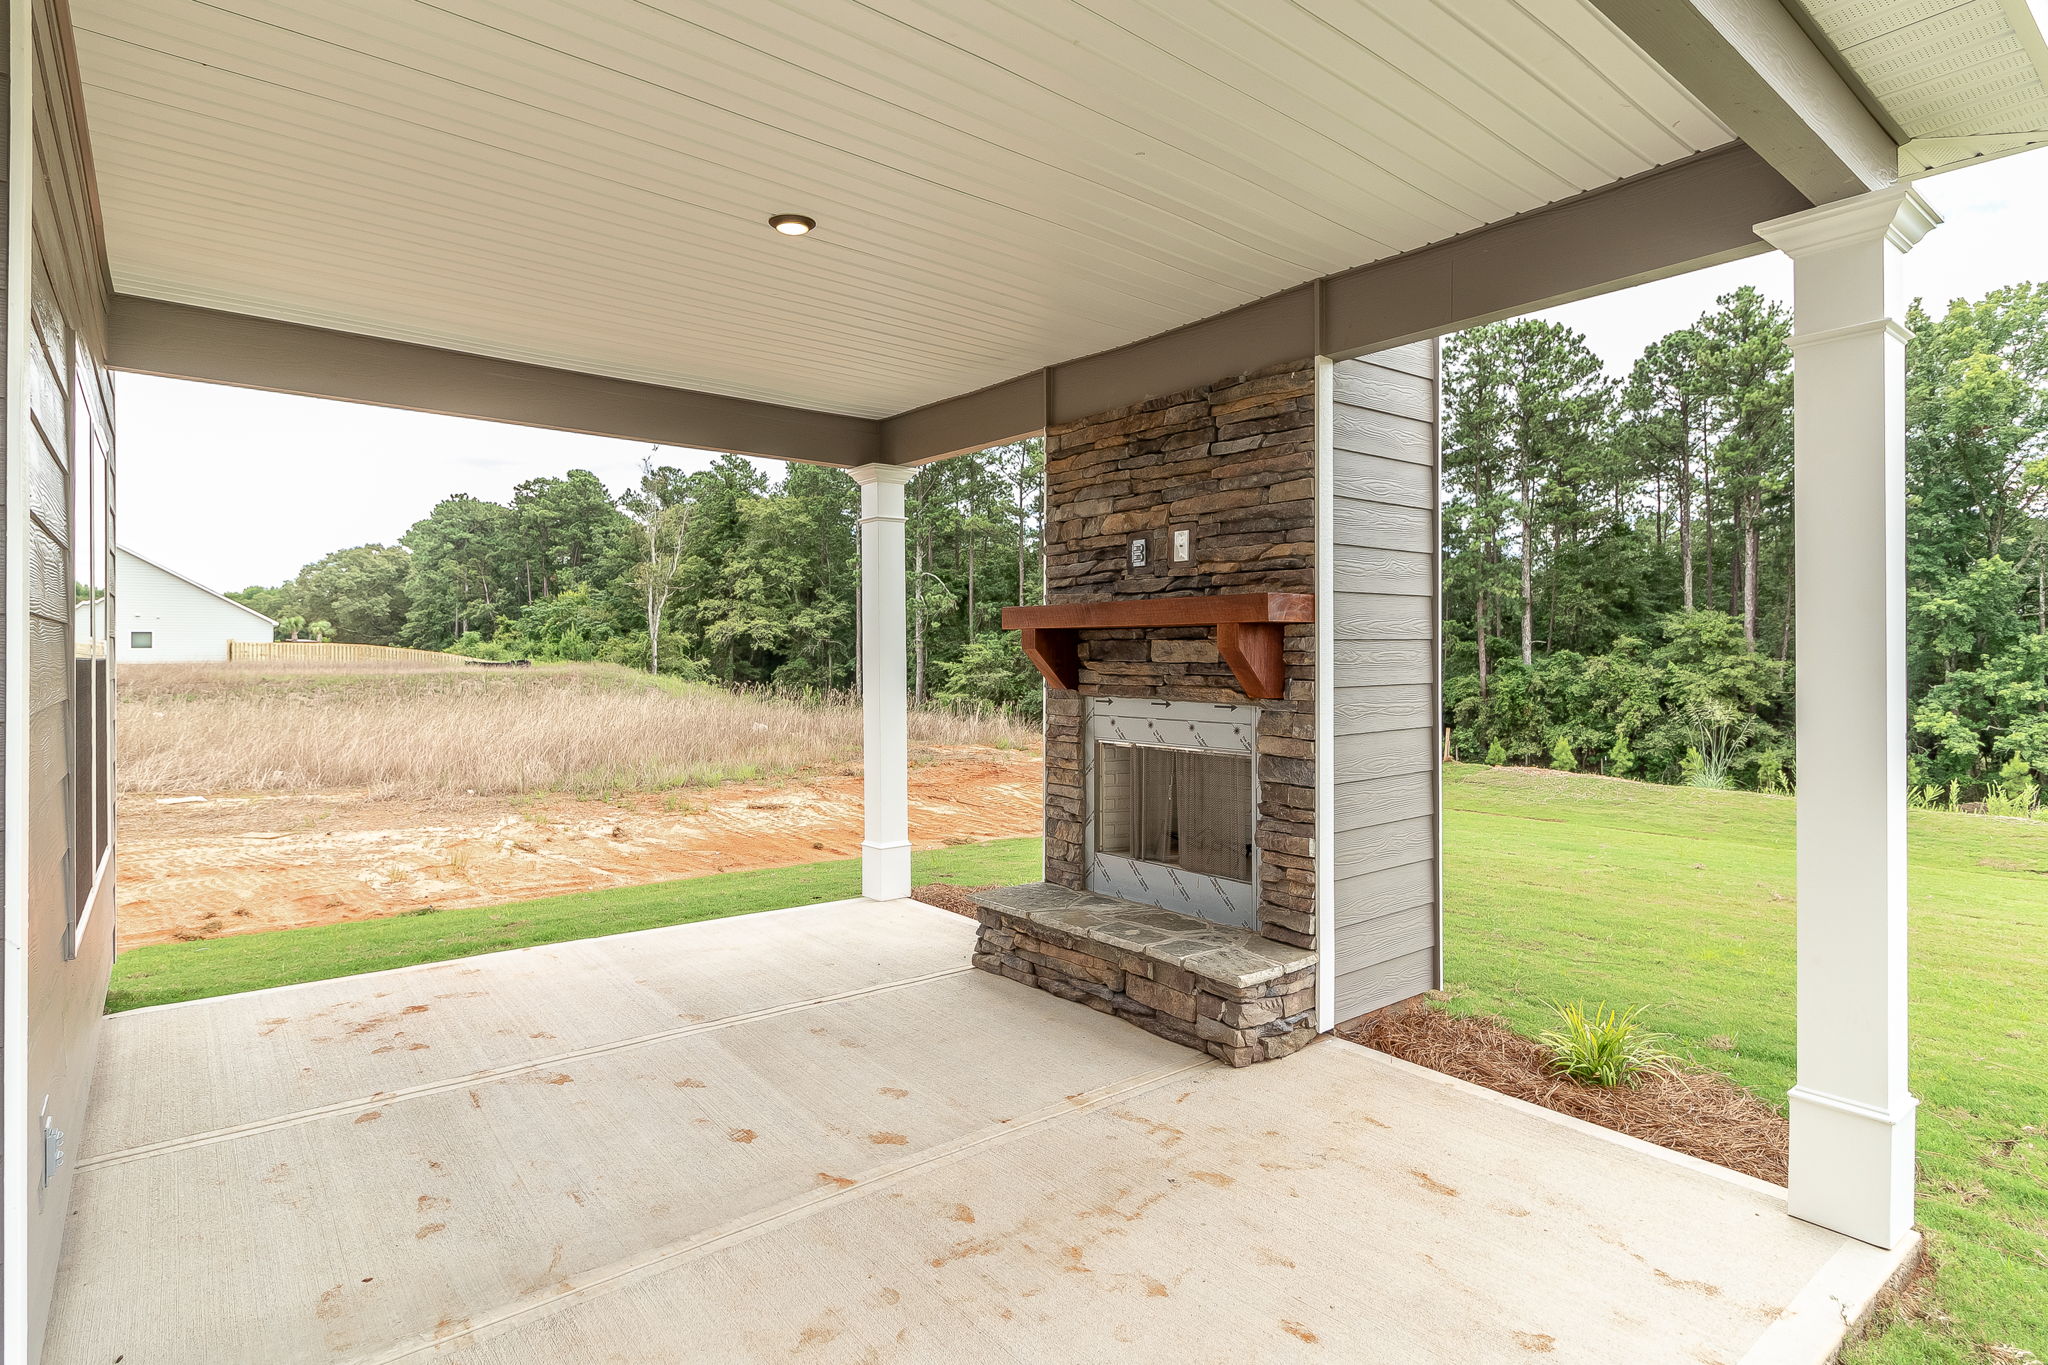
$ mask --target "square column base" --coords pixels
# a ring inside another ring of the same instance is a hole
[[[1787,1094],[1791,1133],[1788,1212],[1802,1219],[1886,1249],[1896,1248],[1912,1236],[1917,1101],[1910,1100],[1894,1113],[1796,1086]]]
[[[863,898],[875,900],[907,899],[912,888],[911,859],[912,845],[907,841],[879,843],[864,841],[861,845]]]

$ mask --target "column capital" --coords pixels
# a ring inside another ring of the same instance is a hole
[[[905,485],[913,478],[917,471],[915,466],[878,463],[870,463],[862,465],[849,467],[845,470],[858,484]]]
[[[1753,229],[1759,237],[1794,259],[1809,253],[1882,240],[1903,252],[1909,250],[1943,220],[1911,186],[1899,185],[1851,197],[1759,224]]]

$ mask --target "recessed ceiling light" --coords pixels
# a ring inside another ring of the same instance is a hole
[[[816,226],[815,220],[805,216],[793,214],[778,214],[769,219],[769,225],[781,234],[799,236],[811,232]]]

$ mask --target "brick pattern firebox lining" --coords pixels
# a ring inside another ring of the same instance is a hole
[[[1046,437],[1047,601],[1055,603],[1249,591],[1314,592],[1314,367],[1307,361],[1153,400],[1053,428]],[[1079,690],[1047,693],[1045,881],[1084,890],[1084,696],[1092,695],[1229,703],[1246,701],[1204,627],[1081,631]],[[1280,943],[1314,949],[1314,626],[1285,627],[1286,690],[1281,698],[1261,702],[1258,732],[1260,933]],[[1152,539],[1150,565],[1134,572],[1127,563],[1128,543],[1141,534]],[[1184,564],[1169,559],[1172,531],[1191,531],[1193,558]]]

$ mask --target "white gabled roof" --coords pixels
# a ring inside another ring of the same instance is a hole
[[[203,584],[163,564],[124,546],[116,545],[116,556],[126,556],[172,577],[194,589],[246,613],[273,628],[277,623],[274,619]]]

